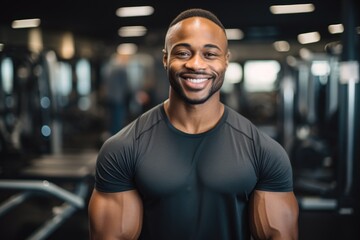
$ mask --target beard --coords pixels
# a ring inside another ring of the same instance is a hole
[[[170,85],[174,91],[184,102],[188,104],[193,105],[203,104],[217,92],[220,90],[223,84],[224,80],[225,72],[220,75],[213,74],[211,87],[209,90],[207,95],[201,98],[191,98],[187,96],[184,90],[178,82],[179,81],[184,81],[182,80],[177,80],[181,78],[180,77],[181,73],[179,73],[172,76],[170,74]]]

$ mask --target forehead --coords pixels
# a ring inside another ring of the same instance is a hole
[[[203,43],[208,44],[215,44],[222,48],[227,48],[227,39],[224,30],[219,26],[210,20],[205,18],[199,17],[192,17],[183,20],[179,22],[170,28],[167,34],[166,39],[166,43],[168,47],[175,44],[179,42],[190,43],[190,45]]]

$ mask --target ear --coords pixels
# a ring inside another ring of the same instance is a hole
[[[229,50],[228,51],[226,55],[226,68],[228,65],[230,60],[231,54]]]
[[[166,71],[167,67],[167,62],[168,58],[167,53],[165,49],[162,50],[163,54],[163,65]]]

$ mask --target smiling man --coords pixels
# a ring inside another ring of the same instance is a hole
[[[250,239],[251,235],[256,239],[279,239],[284,240],[297,239],[298,206],[293,192],[291,164],[285,151],[278,143],[260,131],[244,117],[223,104],[220,100],[220,91],[229,59],[229,53],[225,29],[216,16],[210,12],[202,9],[190,9],[179,14],[171,23],[166,36],[163,54],[163,63],[168,75],[170,84],[169,99],[144,114],[106,141],[100,150],[97,163],[95,188],[89,204],[90,234],[92,239],[199,240],[219,240]]]
[[[214,29],[214,23],[210,20],[206,18],[188,18],[175,24],[172,24],[166,36],[166,42],[164,50],[164,65],[168,72],[171,88],[177,95],[182,97],[185,102],[191,104],[200,104],[204,103],[216,93],[218,94],[223,82],[226,68],[228,64],[229,55],[226,36],[223,28],[216,26]],[[209,25],[205,24],[207,20]]]

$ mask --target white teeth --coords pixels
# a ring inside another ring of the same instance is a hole
[[[186,79],[189,81],[193,83],[199,83],[203,82],[207,80],[207,78],[202,78],[204,79]]]

